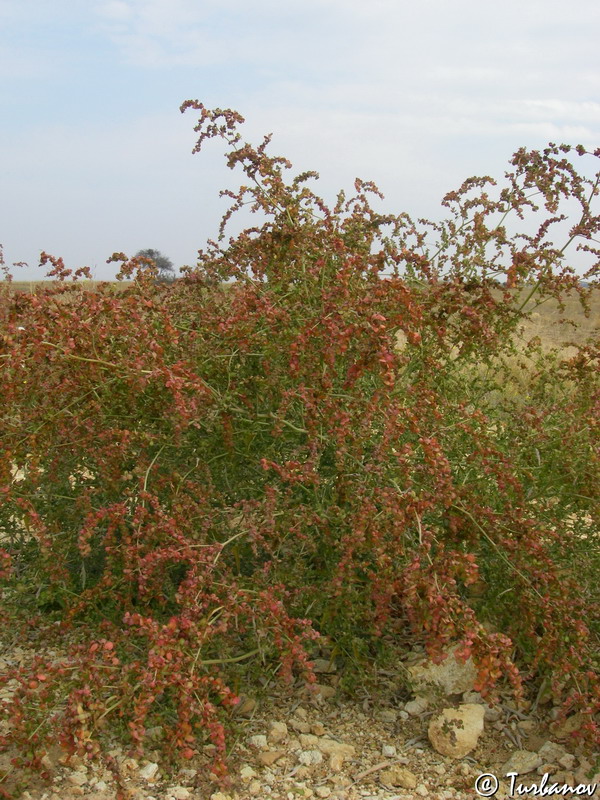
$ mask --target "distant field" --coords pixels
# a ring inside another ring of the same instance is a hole
[[[525,310],[531,311],[531,318],[524,325],[524,338],[529,339],[538,335],[546,347],[559,346],[567,340],[572,340],[574,344],[582,344],[592,336],[598,337],[600,333],[600,289],[593,289],[590,301],[590,315],[586,318],[578,296],[574,293],[564,299],[564,311],[560,310],[557,302],[553,300],[547,300],[541,305],[535,308],[535,302],[530,302]],[[527,295],[523,291],[518,302],[523,302]],[[570,324],[566,320],[574,322],[577,328]]]
[[[14,291],[19,292],[33,293],[37,291],[43,291],[45,287],[50,287],[58,282],[51,280],[29,281],[19,281],[13,280],[10,285]],[[111,283],[117,289],[124,288],[132,282],[126,281],[107,281],[85,280],[76,281],[76,285],[84,289],[92,289],[102,283]],[[67,285],[75,282],[66,281]],[[0,281],[1,284],[5,281]]]
[[[598,336],[600,332],[600,289],[594,289],[590,301],[590,317],[585,316],[578,297],[575,293],[565,299],[565,309],[562,313],[556,301],[548,300],[536,308],[534,300],[529,303],[526,310],[531,311],[531,319],[524,324],[523,338],[528,340],[535,336],[539,336],[545,347],[558,346],[571,339],[575,344],[582,344],[591,336]],[[43,291],[44,287],[57,283],[51,280],[43,281],[12,281],[12,289],[16,292],[32,292]],[[79,280],[76,285],[84,289],[92,289],[102,283],[110,283],[117,292],[129,286],[131,281],[109,281]],[[529,290],[523,290],[515,300],[521,304],[526,298]],[[567,322],[561,321],[567,319],[577,324],[576,329]]]

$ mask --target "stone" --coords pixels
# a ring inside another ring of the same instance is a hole
[[[484,704],[482,696],[479,692],[473,691],[463,692],[462,702],[466,704],[470,703],[477,704]]]
[[[121,770],[124,775],[131,776],[135,774],[139,769],[139,764],[137,760],[133,758],[128,757],[121,759],[120,764]]]
[[[320,798],[329,798],[332,791],[329,787],[325,786],[320,786],[315,789],[315,794]]]
[[[500,719],[501,715],[500,709],[492,707],[486,705],[484,709],[484,720],[487,722],[496,722]]]
[[[307,750],[300,751],[298,756],[298,760],[301,765],[308,766],[319,764],[323,761],[323,753],[317,749]]]
[[[329,761],[330,769],[334,772],[339,772],[342,770],[345,759],[343,755],[338,753],[331,753]]]
[[[249,746],[257,750],[264,750],[268,749],[268,744],[266,735],[260,734],[249,737],[248,742]]]
[[[551,732],[559,739],[565,739],[581,729],[586,719],[582,713],[579,712],[561,722],[556,721],[550,725]]]
[[[408,715],[413,716],[418,716],[422,713],[425,712],[429,705],[429,701],[426,697],[418,696],[414,700],[410,701],[405,704],[404,709]]]
[[[531,733],[535,731],[537,727],[537,723],[532,720],[522,720],[517,723],[517,727],[520,732],[526,735]]]
[[[229,794],[225,794],[219,791],[217,792],[216,792],[211,795],[210,800],[232,800],[231,796]]]
[[[313,671],[317,674],[331,674],[336,672],[336,666],[335,662],[327,659],[318,658],[313,661]]]
[[[257,761],[264,766],[271,766],[285,755],[285,752],[281,751],[270,751],[264,751],[259,753],[257,757]]]
[[[558,771],[558,766],[554,763],[545,762],[538,766],[536,770],[537,774],[542,776],[547,773],[550,775],[552,775]]]
[[[256,771],[249,765],[244,765],[240,771],[240,776],[242,780],[246,782],[251,780],[257,777]]]
[[[159,765],[154,762],[149,762],[141,768],[139,772],[139,776],[145,780],[150,781],[154,780],[157,774],[159,769]]]
[[[276,744],[285,741],[288,736],[288,729],[286,724],[282,722],[272,721],[269,727],[267,737],[270,742]]]
[[[298,737],[300,742],[300,743],[303,748],[316,747],[318,746],[319,738],[313,734],[302,734]]]
[[[382,753],[383,757],[388,758],[394,758],[397,754],[397,750],[395,746],[391,745],[382,745]]]
[[[188,800],[191,796],[190,790],[185,787],[177,785],[166,789],[166,794],[171,797],[175,800]]]
[[[258,797],[262,792],[266,793],[270,793],[271,789],[262,785],[259,780],[253,780],[248,787],[248,791],[251,796]]]
[[[569,771],[573,769],[575,762],[575,756],[569,753],[565,753],[562,757],[559,758],[558,762],[560,766]]]
[[[323,736],[325,733],[325,727],[321,722],[317,722],[312,724],[310,729],[311,733],[317,736]]]
[[[342,756],[345,760],[354,757],[356,751],[354,746],[344,743],[342,743],[327,737],[324,737],[317,740],[317,746],[321,752],[329,756],[336,755]]]
[[[322,684],[314,683],[311,688],[314,694],[317,699],[325,700],[330,699],[335,696],[336,692],[335,688],[331,686]]]
[[[311,730],[311,727],[309,723],[303,720],[292,719],[290,722],[290,726],[296,731],[300,733],[309,734]]]
[[[395,723],[397,719],[397,712],[392,709],[383,709],[377,714],[377,718],[381,721],[385,723]]]
[[[50,758],[48,754],[45,754],[41,759],[41,764],[44,768],[46,770],[53,770],[55,765],[51,758]]]
[[[472,691],[477,677],[477,672],[471,657],[465,663],[455,658],[456,647],[449,651],[444,661],[438,664],[427,661],[417,664],[408,667],[412,685],[419,695],[425,695],[441,689],[446,696],[468,692]]]
[[[77,771],[68,775],[67,781],[75,786],[84,786],[88,781],[87,774]]]
[[[239,716],[246,717],[250,716],[254,712],[257,707],[257,701],[253,698],[242,696],[240,699],[240,701],[235,708],[235,714]]]
[[[504,776],[511,772],[515,772],[520,775],[526,774],[535,770],[541,765],[542,759],[538,753],[526,750],[515,750],[500,770],[500,774]]]
[[[411,790],[416,788],[417,784],[417,777],[409,770],[402,767],[394,767],[384,770],[380,774],[380,782],[388,786],[400,787]]]
[[[455,708],[445,708],[441,714],[432,720],[428,729],[428,737],[435,750],[440,754],[454,758],[463,758],[476,747],[478,740],[484,729],[484,707],[478,704],[465,704]]]

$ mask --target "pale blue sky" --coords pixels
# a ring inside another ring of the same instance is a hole
[[[0,0],[0,239],[8,262],[25,260],[32,266],[15,272],[15,279],[43,278],[44,270],[36,266],[41,249],[64,257],[68,267],[89,265],[98,279],[112,277],[115,268],[104,263],[112,252],[157,248],[179,265],[195,263],[197,249],[215,234],[226,203],[218,198],[218,189],[237,186],[242,178],[226,169],[221,145],[212,142],[201,155],[192,156],[195,116],[179,114],[180,102],[195,97],[208,106],[233,107],[246,118],[243,137],[257,143],[267,131],[274,134],[271,152],[292,159],[295,172],[316,168],[322,179],[313,187],[331,201],[340,187],[350,191],[355,177],[376,181],[386,197],[382,210],[436,218],[441,197],[474,173],[501,177],[512,153],[521,146],[542,147],[549,141],[600,147],[600,3],[596,0],[505,0],[501,3],[473,0],[154,0]]]

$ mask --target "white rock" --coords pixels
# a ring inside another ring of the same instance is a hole
[[[311,727],[309,723],[303,720],[292,719],[290,722],[291,727],[296,731],[300,733],[309,734],[311,730]]]
[[[560,766],[567,770],[572,770],[574,766],[575,762],[575,756],[569,753],[565,753],[559,760],[558,762]]]
[[[251,736],[248,740],[248,743],[252,748],[266,750],[268,747],[267,739],[266,735],[260,734]]]
[[[515,772],[519,775],[526,774],[535,770],[542,763],[542,759],[538,753],[526,750],[515,750],[500,770],[500,774],[504,776],[511,772]]]
[[[176,800],[187,800],[191,795],[190,791],[186,787],[180,786],[175,786],[167,788],[166,793]]]
[[[408,715],[413,716],[417,716],[426,711],[429,705],[429,701],[426,697],[418,696],[414,700],[410,701],[405,704],[404,709]]]
[[[411,790],[417,786],[417,779],[413,772],[405,768],[393,766],[395,767],[381,771],[380,780],[384,785],[395,786]]]
[[[87,774],[77,771],[68,775],[68,781],[73,785],[77,786],[81,786],[85,785],[88,781]]]
[[[327,737],[324,737],[317,740],[317,746],[321,752],[331,756],[336,755],[342,756],[344,758],[351,758],[355,755],[356,751],[354,746],[331,739]]]
[[[257,774],[253,768],[249,765],[244,765],[240,771],[240,776],[243,781],[249,781],[257,777]]]
[[[329,798],[331,794],[331,790],[329,787],[325,786],[320,786],[315,789],[315,791],[316,795],[320,798]]]
[[[383,745],[382,749],[382,753],[383,757],[388,758],[392,758],[396,756],[397,752],[396,747],[392,745]]]
[[[477,673],[471,657],[464,663],[455,657],[456,647],[449,651],[444,661],[439,664],[433,664],[430,660],[408,667],[413,687],[420,694],[427,694],[432,692],[432,686],[442,690],[446,695],[459,694],[473,691]]]
[[[313,734],[301,734],[298,738],[303,748],[317,747],[319,742],[319,738]]]
[[[150,762],[140,769],[139,773],[140,777],[148,781],[152,781],[158,772],[159,766],[156,762]]]
[[[444,709],[440,715],[432,720],[429,726],[428,734],[431,744],[438,753],[455,758],[462,758],[476,747],[478,740],[484,729],[484,707],[478,704],[465,704],[455,708]]]
[[[343,767],[345,759],[344,756],[338,753],[334,753],[330,755],[329,764],[331,770],[336,773],[341,771]]]
[[[282,722],[274,721],[269,726],[268,736],[268,740],[273,743],[278,743],[282,742],[286,740],[288,736],[288,729],[286,724]]]
[[[319,764],[323,761],[323,753],[319,750],[315,749],[313,750],[305,750],[301,751],[298,755],[298,760],[302,765],[306,766],[310,766],[314,765]]]

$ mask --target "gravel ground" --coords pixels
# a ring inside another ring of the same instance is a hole
[[[219,787],[208,773],[208,754],[186,764],[175,776],[167,777],[160,765],[160,729],[152,730],[156,749],[149,749],[145,759],[133,759],[117,746],[111,753],[120,767],[126,797],[132,800],[221,800],[323,798],[331,800],[408,800],[421,797],[445,800],[476,797],[475,785],[478,776],[488,772],[500,779],[496,798],[516,796],[519,783],[546,788],[599,784],[596,792],[585,796],[600,797],[600,754],[581,749],[567,736],[568,727],[553,721],[557,711],[547,704],[542,715],[514,708],[508,694],[493,708],[486,705],[484,724],[475,747],[462,757],[452,757],[436,751],[428,736],[429,726],[443,708],[483,702],[472,690],[427,701],[405,695],[399,672],[383,671],[366,686],[360,687],[352,699],[344,697],[336,688],[339,676],[325,665],[315,694],[300,685],[287,689],[274,683],[265,687],[259,700],[243,696],[236,712],[236,737],[231,747],[229,785]],[[111,774],[100,764],[89,764],[75,756],[69,760],[58,747],[45,757],[45,765],[52,775],[50,784],[35,779],[21,795],[26,800],[112,800],[118,794]],[[0,669],[27,660],[28,652],[19,646],[0,654]],[[513,787],[504,775],[511,769],[521,774]],[[0,754],[0,770],[8,768],[10,753]]]

